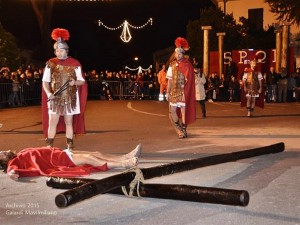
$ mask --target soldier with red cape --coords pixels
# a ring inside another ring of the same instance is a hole
[[[254,110],[255,106],[257,106],[263,108],[264,106],[264,94],[262,82],[263,78],[262,74],[256,70],[256,65],[257,63],[255,59],[250,61],[250,68],[245,69],[245,71],[242,80],[243,82],[241,96],[241,107],[247,107],[247,116],[252,118]]]
[[[179,138],[187,138],[187,125],[195,121],[196,119],[196,112],[195,89],[195,78],[193,65],[191,63],[184,55],[185,51],[189,49],[189,45],[186,39],[179,37],[175,40],[175,47],[176,45],[175,54],[175,60],[171,62],[167,72],[168,85],[167,92],[167,98],[169,102],[170,116],[171,122],[175,127],[178,134]]]
[[[44,70],[43,77],[42,108],[43,131],[46,137],[46,145],[49,147],[53,147],[54,140],[56,133],[66,131],[66,141],[68,150],[73,148],[73,143],[74,133],[78,134],[85,133],[84,112],[87,96],[87,86],[82,72],[82,68],[80,62],[73,58],[68,56],[68,52],[69,48],[66,42],[70,36],[69,32],[65,29],[57,28],[52,31],[51,37],[57,42],[54,45],[54,52],[56,57],[47,61],[46,66]]]

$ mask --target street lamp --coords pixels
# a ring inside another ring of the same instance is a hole
[[[136,57],[134,57],[134,66],[137,67],[139,66],[139,61],[138,63],[139,59],[136,55]]]

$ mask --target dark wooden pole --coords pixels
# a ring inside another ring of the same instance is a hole
[[[169,199],[176,200],[197,202],[217,204],[233,205],[238,206],[247,206],[249,202],[249,194],[247,191],[241,190],[226,189],[210,187],[206,187],[176,184],[149,184],[139,183],[139,190],[135,189],[132,196],[137,196],[155,198]],[[47,186],[55,188],[64,189],[69,189],[78,187],[85,184],[94,181],[98,181],[93,179],[71,178],[49,177],[47,180]],[[118,188],[108,191],[107,193],[117,194],[124,195],[122,188]],[[129,192],[128,188],[127,186],[127,192]]]
[[[172,163],[150,168],[141,169],[143,175],[145,179],[163,176],[194,169],[218,164],[230,162],[238,160],[257,156],[267,154],[278,153],[284,151],[284,143],[278,143],[272,145],[253,149],[229,153],[187,160],[179,162]],[[55,201],[57,206],[61,208],[66,207],[70,205],[83,200],[99,194],[105,193],[109,191],[117,188],[121,186],[126,186],[133,180],[135,176],[135,172],[127,172],[99,180],[90,182],[81,186],[67,191],[56,196]]]
[[[200,158],[186,160],[172,163],[150,168],[142,169],[143,175],[145,179],[149,179],[153,178],[172,174],[185,171],[191,170],[203,167],[225,163],[258,156],[267,154],[278,153],[284,151],[284,143],[278,143],[272,145],[241,151],[216,155]]]
[[[228,189],[209,187],[196,186],[177,184],[172,185],[168,184],[140,184],[139,194],[143,197],[159,198],[168,199],[187,201],[207,203],[240,206],[247,206],[249,202],[249,193],[244,190],[238,190]],[[123,194],[120,189],[113,189],[112,192],[113,193]],[[137,191],[135,189],[135,195],[137,195]]]
[[[86,183],[80,186],[67,191],[56,196],[55,201],[56,205],[60,208],[63,208],[78,202],[94,196],[98,194],[106,193],[107,192],[113,189],[123,186],[127,185],[133,180],[135,176],[135,172],[127,172],[129,173],[124,173],[113,176],[99,180],[94,181]]]
[[[97,179],[79,178],[73,178],[55,177],[48,177],[46,183],[47,186],[50,187],[58,189],[72,189],[80,186],[93,181],[97,181]]]

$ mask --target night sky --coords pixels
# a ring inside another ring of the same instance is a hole
[[[133,59],[135,56],[139,57],[139,65],[145,68],[152,64],[152,53],[154,52],[174,45],[174,40],[179,36],[186,37],[186,26],[189,20],[194,20],[199,18],[200,12],[200,8],[212,6],[211,0],[118,0],[110,2],[81,2],[61,1],[57,0],[54,7],[52,22],[52,28],[58,27],[68,29],[71,36],[68,42],[70,49],[70,55],[79,60],[85,69],[109,69],[113,70],[122,69],[123,65],[133,66]],[[40,44],[38,25],[29,0],[0,0],[0,20],[5,30],[13,34],[22,45],[30,49],[34,49],[36,45]],[[126,20],[131,24],[135,26],[143,25],[149,18],[153,18],[153,25],[144,28],[140,30],[130,29],[132,39],[128,44],[121,41],[120,37],[122,29],[111,31],[97,25],[99,19],[106,25],[110,27],[116,27],[122,24]]]

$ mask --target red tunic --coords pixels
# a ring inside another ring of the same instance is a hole
[[[186,107],[185,114],[186,112],[185,119],[185,124],[189,124],[195,121],[196,119],[196,109],[195,90],[195,80],[194,69],[192,65],[188,59],[187,58],[183,58],[183,60],[179,61],[177,61],[178,65],[178,70],[186,77],[187,81],[186,85],[185,83],[184,91]]]
[[[88,92],[87,89],[87,84],[85,81],[85,84],[77,87],[78,89],[80,104],[80,114],[77,114],[73,116],[73,129],[75,134],[82,134],[86,132],[85,125],[84,116],[84,112],[86,104]],[[48,131],[49,119],[47,103],[48,98],[43,88],[42,89],[42,114],[43,132],[46,138],[48,135]],[[68,66],[82,66],[78,63],[80,62],[70,57],[65,60],[60,60],[57,58],[53,58],[48,61],[50,61],[59,65]],[[63,116],[61,116],[59,122],[57,126],[57,133],[61,132],[65,132],[66,129]]]
[[[19,174],[20,177],[43,176],[51,176],[72,177],[88,175],[91,173],[96,172],[107,171],[108,169],[107,164],[101,165],[96,167],[87,164],[83,165],[77,166],[72,162],[67,154],[60,149],[56,148],[41,147],[39,148],[27,148],[19,152],[16,157],[9,161],[7,170],[7,174],[12,170]]]

